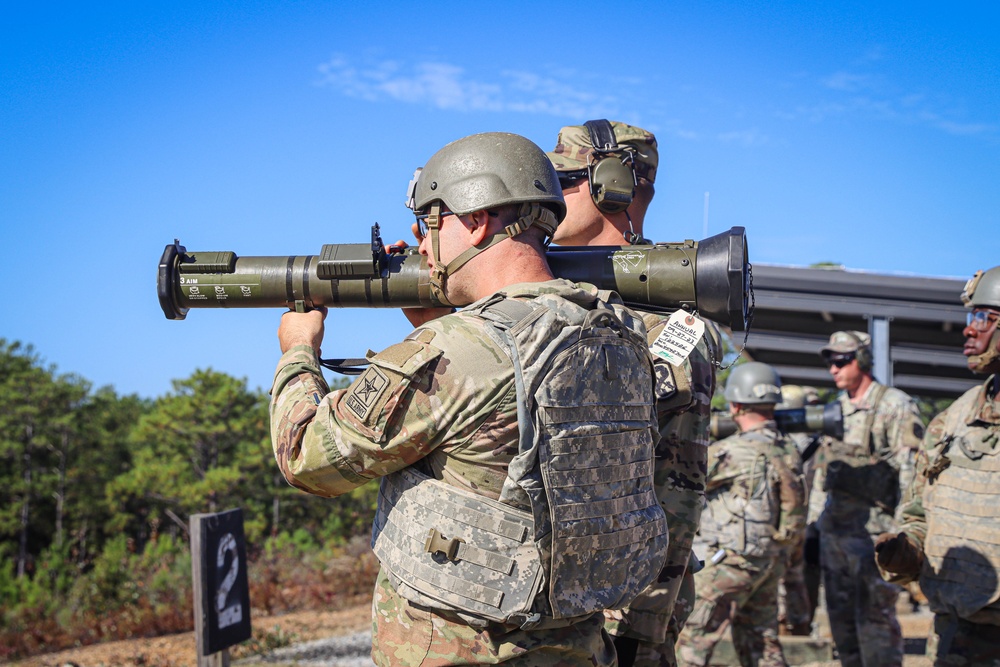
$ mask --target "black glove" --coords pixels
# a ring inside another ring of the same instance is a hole
[[[878,537],[875,544],[876,560],[877,564],[884,570],[891,573],[908,576],[915,576],[920,573],[923,557],[921,549],[905,533],[901,532],[897,534],[883,533]]]

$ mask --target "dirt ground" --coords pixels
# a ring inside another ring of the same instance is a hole
[[[188,632],[153,638],[110,642],[38,656],[12,663],[12,667],[63,667],[70,664],[79,667],[197,667],[194,632]],[[371,602],[369,597],[361,596],[340,610],[323,612],[309,611],[269,617],[252,617],[252,624],[255,629],[265,629],[273,632],[277,626],[286,634],[294,634],[296,643],[347,634],[370,628],[371,616]]]
[[[12,663],[12,667],[64,667],[68,665],[79,667],[196,667],[194,632],[190,632],[154,638],[112,642],[43,655]],[[273,631],[278,626],[285,634],[294,634],[296,643],[352,633],[370,628],[370,599],[364,596],[354,600],[342,609],[324,612],[297,612],[279,616],[253,617],[253,628]],[[912,613],[901,604],[899,618],[904,636],[912,643],[926,638],[930,628],[931,618],[928,612]],[[932,662],[923,656],[910,653],[904,658],[904,667],[930,667]],[[839,661],[803,664],[798,667],[839,667]],[[821,634],[828,634],[821,621]]]

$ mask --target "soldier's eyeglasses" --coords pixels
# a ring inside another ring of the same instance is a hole
[[[842,368],[850,364],[855,358],[855,354],[848,354],[844,355],[832,355],[827,358],[828,364],[836,367],[837,368]]]
[[[992,324],[996,322],[1000,317],[1000,313],[990,310],[976,310],[967,314],[967,325],[979,332],[985,332],[989,330]]]
[[[419,238],[422,239],[426,237],[429,231],[426,221],[430,214],[417,214],[416,217]],[[454,214],[447,210],[442,210],[440,213],[440,218],[442,219],[447,216]]]

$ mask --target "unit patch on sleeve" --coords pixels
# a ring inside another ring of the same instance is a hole
[[[670,365],[663,363],[656,363],[654,366],[656,379],[655,392],[657,400],[663,401],[674,395],[677,391],[677,383]]]
[[[358,379],[352,385],[345,398],[345,404],[360,420],[365,421],[381,397],[389,387],[389,380],[385,373],[375,365],[370,365]]]

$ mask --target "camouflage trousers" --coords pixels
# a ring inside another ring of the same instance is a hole
[[[831,630],[841,664],[845,667],[900,667],[903,657],[903,642],[895,608],[900,588],[884,581],[875,564],[874,544],[868,532],[861,527],[853,531],[830,531],[824,526],[820,537],[823,581]]]
[[[779,601],[778,610],[779,626],[791,634],[808,635],[813,617],[814,603],[807,584],[805,570],[804,543],[791,548],[785,572],[779,583]]]
[[[625,636],[614,637],[614,642],[618,655],[618,667],[677,667],[678,663],[675,652],[679,635],[692,611],[695,598],[694,574],[688,569],[681,581],[680,590],[666,629],[664,642],[656,642]]]
[[[778,637],[777,604],[778,581],[784,567],[784,555],[749,557],[728,551],[726,559],[718,565],[709,565],[695,576],[696,600],[693,612],[680,635],[677,650],[678,664],[688,667],[703,667],[711,664],[712,653],[730,624],[734,646],[742,666],[787,667]]]
[[[441,667],[455,665],[479,665],[500,664],[518,667],[575,667],[582,665],[597,667],[614,667],[617,659],[611,637],[603,630],[603,616],[599,612],[572,624],[528,630],[521,630],[518,626],[489,623],[481,628],[471,626],[454,613],[432,610],[409,602],[397,594],[384,572],[380,570],[373,599],[373,633],[372,660],[380,667]]]
[[[934,667],[1000,667],[1000,627],[994,625],[976,624],[947,615],[937,614],[934,620],[934,632],[928,641],[927,655],[934,659]]]

